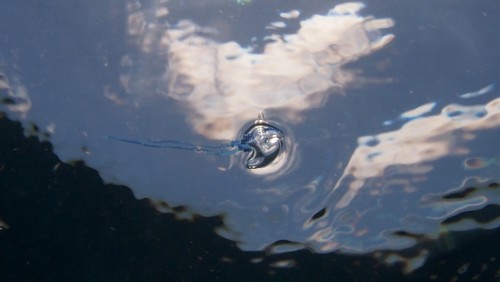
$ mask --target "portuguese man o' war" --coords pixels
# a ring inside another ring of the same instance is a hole
[[[293,155],[298,168],[292,167],[286,177],[268,178],[261,177],[245,178],[233,170],[229,172],[233,182],[225,175],[209,183],[221,189],[210,195],[224,195],[208,202],[225,214],[225,229],[217,231],[223,236],[237,241],[240,248],[254,251],[269,247],[275,253],[303,247],[316,252],[338,252],[360,254],[376,251],[399,250],[415,246],[421,238],[435,239],[444,225],[436,218],[446,219],[458,213],[479,210],[488,203],[498,202],[481,177],[468,176],[463,183],[445,183],[430,173],[456,172],[461,178],[463,158],[467,158],[467,146],[477,132],[491,130],[500,126],[498,100],[477,106],[460,105],[454,100],[446,103],[429,102],[402,113],[396,119],[386,121],[383,126],[391,126],[392,130],[380,129],[378,133],[366,136],[356,134],[358,145],[335,144],[334,128],[328,127],[324,136],[315,131],[292,131],[301,139],[296,142],[284,142],[287,150],[298,145],[297,153]],[[122,62],[125,67],[134,66],[136,72],[122,73],[122,86],[131,97],[153,92],[150,83],[163,90],[158,94],[185,108],[185,117],[193,132],[212,140],[234,140],[224,150],[232,148],[231,155],[244,149],[230,146],[246,145],[257,136],[265,136],[259,125],[247,127],[248,140],[237,134],[244,124],[254,118],[256,110],[265,109],[282,118],[292,126],[302,124],[305,111],[322,107],[333,93],[342,91],[359,80],[358,73],[349,69],[348,64],[385,47],[395,36],[383,32],[394,25],[393,19],[360,15],[365,4],[349,2],[337,5],[325,14],[318,14],[302,19],[300,9],[280,14],[281,19],[271,21],[266,25],[268,32],[277,32],[266,36],[265,44],[256,50],[235,40],[214,40],[219,30],[188,18],[162,25],[168,18],[167,7],[160,1],[152,1],[157,4],[156,9],[130,5],[128,27],[131,40],[144,56],[125,56]],[[466,198],[453,202],[445,199],[447,194],[466,188],[465,183],[478,186],[477,190],[487,202]],[[415,270],[426,258],[424,253],[410,257],[380,256],[386,262],[393,260],[408,263],[408,271]],[[150,57],[166,61],[162,75],[151,76]],[[459,96],[466,99],[494,92],[494,83],[477,91]],[[279,34],[281,30],[291,31],[284,25],[295,19],[301,20],[295,33]],[[277,159],[263,157],[259,163],[268,167],[281,161]],[[450,158],[461,159],[455,171],[444,163]],[[464,228],[460,223],[444,226],[449,229]],[[197,186],[188,181],[186,186],[192,189]],[[281,239],[295,244],[278,244]],[[341,160],[342,151],[351,153]],[[370,112],[370,108],[363,111],[362,118]],[[235,189],[222,190],[227,186],[239,187]],[[162,194],[159,199],[171,200]],[[433,191],[423,187],[437,187]],[[485,227],[478,223],[470,226]],[[385,103],[374,99],[373,103]],[[361,110],[354,107],[348,111]]]
[[[194,151],[213,155],[224,156],[232,155],[241,151],[248,154],[245,163],[246,168],[251,169],[256,169],[266,167],[278,158],[284,147],[284,136],[282,131],[273,123],[265,119],[263,111],[261,111],[254,123],[243,132],[239,140],[234,140],[228,143],[221,144],[217,146],[208,146],[196,145],[177,141],[169,140],[156,141],[150,140],[136,140],[113,136],[106,136],[106,138],[147,147],[158,148],[169,148]]]
[[[265,167],[274,161],[280,154],[284,146],[284,136],[282,131],[275,125],[274,125],[265,119],[263,112],[260,112],[256,121],[247,129],[244,132],[240,139],[238,147],[245,152],[250,152],[245,163],[246,167],[250,169]]]
[[[471,78],[473,70],[458,81],[455,69],[474,69],[467,64],[496,60],[480,60],[468,53],[454,58],[452,66],[440,65],[438,82],[414,66],[435,64],[435,52],[413,53],[438,32],[447,39],[428,47],[438,49],[459,34],[465,39],[470,32],[445,33],[447,28],[462,20],[451,16],[438,28],[405,35],[385,49],[395,36],[385,30],[395,25],[391,18],[363,15],[363,3],[343,3],[323,11],[324,1],[282,1],[271,5],[269,0],[252,0],[243,6],[234,0],[201,1],[195,0],[126,0],[126,14],[119,26],[126,29],[126,42],[119,42],[119,50],[102,50],[112,55],[94,71],[75,74],[66,61],[50,57],[50,53],[27,60],[30,64],[64,70],[56,83],[45,77],[25,88],[16,88],[16,79],[0,80],[0,95],[6,95],[6,109],[12,113],[19,113],[48,129],[57,154],[63,161],[82,159],[98,171],[105,181],[129,186],[138,199],[149,198],[163,212],[168,207],[185,206],[190,215],[214,216],[223,215],[224,226],[216,230],[221,236],[235,241],[242,250],[278,253],[304,248],[317,253],[374,254],[388,264],[400,261],[408,271],[418,268],[437,248],[429,248],[429,242],[438,245],[448,232],[499,228],[500,217],[484,220],[479,217],[487,207],[500,204],[498,195],[499,163],[497,146],[500,111],[497,83],[493,78]],[[165,136],[192,142],[137,140],[122,137],[128,136],[151,136],[155,139],[175,132],[176,136]],[[425,25],[426,17],[418,24],[398,16],[404,27]],[[150,150],[118,143],[112,140],[168,150]],[[394,10],[378,7],[371,12],[393,14]],[[81,87],[60,88],[78,82],[83,77],[85,82]],[[474,33],[474,40],[466,40],[472,45],[481,41],[480,34]],[[203,140],[215,146],[198,146],[193,140]],[[113,78],[102,74],[102,64]],[[252,15],[253,11],[264,11],[258,18]],[[267,116],[255,117],[263,109]],[[44,95],[28,95],[27,90]],[[466,58],[459,68],[454,64]]]

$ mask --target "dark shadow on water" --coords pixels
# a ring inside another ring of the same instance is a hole
[[[305,250],[268,256],[263,252],[243,252],[237,248],[235,243],[222,238],[212,231],[223,224],[220,217],[196,217],[191,221],[177,219],[175,215],[157,212],[148,200],[136,200],[128,187],[104,184],[98,173],[81,162],[70,164],[62,163],[52,151],[52,144],[40,141],[37,137],[24,137],[20,123],[10,121],[4,114],[0,114],[0,281],[407,281],[450,281],[471,281],[474,277],[480,281],[493,281],[500,278],[499,245],[497,239],[500,234],[499,230],[449,235],[443,241],[452,241],[455,248],[441,252],[438,256],[431,257],[423,267],[409,275],[402,274],[399,266],[386,266],[369,256],[347,256],[336,254],[313,254]]]

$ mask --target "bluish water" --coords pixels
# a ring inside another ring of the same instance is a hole
[[[395,2],[338,5],[325,1],[248,1],[244,5],[236,1],[145,1],[108,2],[81,2],[78,6],[48,2],[34,6],[24,3],[11,4],[12,13],[2,17],[2,70],[5,75],[2,86],[3,109],[25,123],[35,122],[48,134],[62,160],[83,159],[109,182],[127,184],[138,197],[190,207],[192,213],[211,215],[225,214],[226,229],[217,230],[222,236],[235,240],[243,250],[261,250],[280,240],[295,242],[274,246],[273,252],[285,252],[305,247],[315,252],[337,252],[359,254],[393,251],[379,258],[385,263],[404,262],[408,273],[418,268],[435,249],[423,249],[414,256],[402,256],[398,251],[438,239],[449,231],[499,228],[497,216],[485,222],[473,218],[489,205],[498,205],[498,191],[490,184],[499,179],[498,162],[488,161],[498,156],[499,92],[495,86],[499,78],[496,7],[488,1],[454,4],[445,1],[401,3]],[[287,153],[274,169],[245,169],[243,153],[229,157],[172,150],[159,150],[102,139],[110,135],[137,139],[176,140],[191,144],[223,144],[239,138],[242,129],[251,125],[260,111],[264,111],[267,119],[278,123],[286,136]]]

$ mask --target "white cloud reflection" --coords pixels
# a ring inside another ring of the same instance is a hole
[[[461,144],[476,137],[474,132],[485,129],[489,129],[500,126],[500,99],[495,99],[484,105],[471,106],[449,105],[442,109],[441,114],[422,118],[410,121],[403,125],[400,130],[378,134],[374,136],[365,136],[358,139],[359,147],[355,150],[340,179],[332,190],[335,191],[347,177],[352,176],[348,190],[336,204],[335,209],[343,208],[349,205],[351,201],[369,178],[382,177],[389,166],[406,165],[414,165],[434,161],[447,155],[464,155],[469,151]]]
[[[159,40],[167,55],[168,67],[165,75],[168,82],[168,96],[180,102],[189,108],[188,115],[189,122],[196,132],[212,139],[233,139],[240,130],[243,124],[253,119],[260,110],[281,109],[287,120],[292,123],[300,122],[302,111],[323,105],[332,88],[344,86],[356,78],[353,74],[341,67],[345,64],[367,55],[385,46],[395,37],[391,34],[382,35],[379,30],[393,27],[393,21],[387,18],[379,19],[358,14],[365,5],[361,3],[345,3],[336,6],[325,15],[315,15],[308,19],[301,21],[299,30],[294,34],[272,36],[271,42],[266,44],[261,53],[255,53],[251,48],[243,47],[236,42],[218,42],[210,38],[213,29],[203,28],[188,20],[183,20],[163,31]],[[141,49],[147,51],[151,49],[152,42],[149,35],[158,33],[158,25],[151,26],[144,22],[144,17],[137,13],[132,13],[129,20],[129,34],[134,35],[140,32],[143,39],[139,42]]]

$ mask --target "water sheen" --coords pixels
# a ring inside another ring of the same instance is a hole
[[[0,82],[2,109],[26,124],[35,122],[48,134],[61,160],[83,159],[98,171],[107,182],[129,185],[137,198],[148,198],[157,203],[164,202],[171,206],[185,205],[191,214],[224,215],[224,225],[217,233],[234,240],[242,250],[267,250],[271,253],[288,252],[304,248],[319,253],[372,254],[388,265],[400,262],[406,272],[418,269],[432,253],[457,247],[448,237],[449,232],[499,228],[499,215],[483,216],[488,207],[499,205],[498,182],[500,177],[497,145],[500,122],[500,100],[494,79],[498,79],[497,48],[479,32],[488,26],[486,13],[470,7],[480,18],[472,19],[453,8],[427,7],[425,2],[405,2],[402,10],[379,2],[376,8],[357,2],[326,6],[324,1],[224,1],[187,1],[143,0],[125,2],[126,18],[108,16],[112,25],[102,24],[74,38],[58,31],[67,29],[57,21],[45,23],[60,38],[69,38],[62,44],[47,43],[34,49],[20,44],[15,56],[24,60],[4,70]],[[33,42],[44,42],[49,34],[33,29]],[[74,22],[93,22],[77,11]],[[113,36],[125,29],[122,42]],[[102,136],[116,136],[118,140],[105,140]],[[263,110],[266,118],[256,117]],[[104,31],[106,36],[94,37]]]

